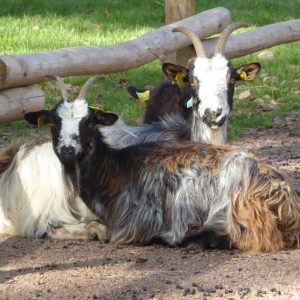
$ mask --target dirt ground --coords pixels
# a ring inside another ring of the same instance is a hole
[[[300,299],[300,250],[291,250],[268,254],[239,253],[235,250],[227,251],[203,251],[198,249],[170,248],[158,245],[141,247],[104,244],[97,241],[67,241],[26,239],[14,237],[0,237],[0,299],[134,299],[257,299]],[[275,127],[271,129],[249,129],[240,140],[232,143],[241,147],[251,149],[265,159],[276,163],[290,175],[291,179],[300,193],[300,111],[289,117],[277,118]]]

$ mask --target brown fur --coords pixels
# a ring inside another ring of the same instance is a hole
[[[202,165],[210,169],[214,173],[218,172],[219,167],[223,163],[227,153],[229,153],[233,148],[229,146],[222,145],[214,146],[202,144],[191,143],[188,151],[186,147],[186,143],[183,145],[166,145],[160,148],[153,152],[150,158],[150,163],[154,166],[153,161],[160,157],[166,169],[170,172],[177,174],[180,167],[189,168],[192,162],[196,160],[201,161]]]
[[[252,178],[243,178],[244,185],[232,201],[231,212],[229,216],[228,232],[234,245],[241,250],[248,251],[277,251],[284,248],[299,247],[299,239],[300,221],[300,199],[296,194],[287,180],[272,167],[262,164],[258,173]]]
[[[17,153],[24,142],[23,143],[21,139],[16,142],[17,143],[12,144],[6,148],[2,149],[0,149],[0,175],[4,173],[9,166],[13,160],[16,154]],[[27,153],[33,148],[38,145],[40,145],[47,142],[48,140],[49,139],[43,137],[39,137],[34,139],[29,142],[26,143],[26,153]]]
[[[104,161],[104,167],[99,170],[98,175],[100,181],[104,183],[105,186],[107,186],[107,197],[111,199],[117,196],[122,190],[128,180],[128,178],[132,178],[133,176],[132,172],[129,172],[132,170],[127,170],[126,174],[118,173],[120,174],[112,174],[111,171],[112,167],[106,162],[108,161]]]
[[[12,145],[7,148],[0,151],[0,175],[4,173],[11,163],[15,155],[18,151],[20,147],[19,145]]]

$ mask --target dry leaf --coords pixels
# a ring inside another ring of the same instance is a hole
[[[266,104],[264,100],[260,98],[258,98],[254,100],[254,103],[258,104],[260,107],[264,107]]]
[[[274,77],[268,76],[267,76],[263,78],[263,82],[265,83],[269,83],[275,85],[273,84],[278,84],[279,81],[277,77],[273,76]]]
[[[99,24],[94,23],[93,25],[92,23],[92,28],[97,29],[98,29],[102,26]]]
[[[104,12],[104,16],[106,17],[110,17],[111,15],[107,9],[105,9]]]
[[[241,92],[238,97],[239,100],[248,99],[252,97],[251,91],[250,90],[246,90],[246,91]]]
[[[262,59],[272,59],[274,58],[274,54],[272,52],[268,51],[264,51],[259,54],[258,55],[259,58]]]

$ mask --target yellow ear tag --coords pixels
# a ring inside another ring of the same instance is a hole
[[[104,110],[103,109],[99,107],[89,106],[89,108],[97,112],[104,112]]]
[[[247,79],[247,75],[245,71],[244,71],[240,74],[240,78],[241,78],[245,80]]]
[[[42,115],[38,117],[37,121],[37,125],[38,129],[41,129],[45,124],[46,119],[45,115]]]
[[[137,95],[139,100],[142,102],[145,102],[149,100],[150,94],[150,90],[146,90],[145,92],[140,93],[136,92]]]
[[[182,87],[184,83],[183,81],[185,74],[182,72],[178,72],[176,75],[175,80],[179,87]]]

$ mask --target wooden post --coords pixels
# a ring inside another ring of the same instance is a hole
[[[165,0],[165,21],[166,25],[194,15],[196,12],[196,0]],[[194,50],[192,45],[181,49],[168,55],[164,61],[166,62],[170,62],[178,64],[185,66],[190,58],[194,56]]]

